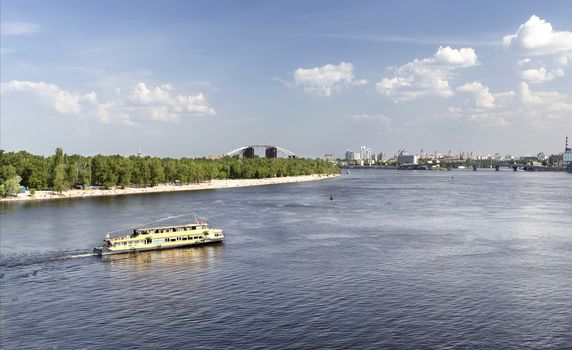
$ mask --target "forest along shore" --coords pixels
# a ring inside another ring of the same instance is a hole
[[[139,188],[135,187],[131,187],[108,189],[90,189],[78,190],[80,189],[67,190],[60,193],[52,191],[36,191],[33,195],[29,192],[25,193],[21,193],[13,197],[0,198],[0,202],[40,200],[44,200],[68,198],[81,198],[103,196],[108,196],[151,193],[202,190],[267,185],[280,184],[322,180],[339,176],[339,174],[329,175],[319,174],[309,175],[280,177],[257,179],[215,179],[201,183],[180,185],[172,185],[162,184],[152,187],[145,187]]]

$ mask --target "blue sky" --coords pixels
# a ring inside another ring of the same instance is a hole
[[[8,150],[23,150],[50,155],[57,146],[69,153],[94,154],[133,154],[140,146],[145,154],[174,157],[219,154],[247,144],[276,144],[303,156],[341,155],[364,144],[377,152],[394,153],[399,149],[449,152],[472,151],[481,154],[499,152],[503,154],[561,153],[565,136],[572,136],[572,19],[572,4],[566,1],[532,2],[397,1],[393,2],[279,1],[5,1],[1,2],[1,148]]]

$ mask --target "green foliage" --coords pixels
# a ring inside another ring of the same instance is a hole
[[[4,184],[7,180],[19,174],[22,178],[22,185],[30,188],[43,189],[51,188],[56,191],[62,191],[74,186],[86,187],[91,185],[111,187],[120,186],[154,186],[161,183],[179,183],[183,184],[203,182],[213,179],[244,179],[339,173],[337,165],[318,159],[286,159],[282,158],[272,159],[264,158],[242,159],[231,157],[226,157],[214,160],[203,158],[196,159],[186,158],[181,159],[111,155],[107,156],[99,155],[88,157],[64,154],[62,149],[57,148],[53,156],[45,157],[23,152],[0,152],[0,184]]]
[[[3,197],[14,195],[18,193],[20,189],[20,184],[21,178],[17,174],[17,168],[10,164],[2,164],[0,167],[0,195],[5,196]],[[2,157],[5,155],[2,153]]]
[[[65,164],[61,163],[56,166],[54,170],[53,181],[53,189],[58,192],[62,192],[64,190],[68,189],[68,183],[66,180],[66,168]]]
[[[0,181],[4,183],[6,181],[13,178],[17,174],[16,169],[14,166],[10,165],[4,165],[0,167]]]

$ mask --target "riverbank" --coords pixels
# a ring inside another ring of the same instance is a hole
[[[77,190],[79,189],[68,190],[61,193],[50,191],[36,191],[33,195],[29,193],[21,193],[14,197],[1,198],[0,202],[61,199],[70,198],[81,198],[124,195],[150,193],[188,191],[242,187],[281,184],[322,180],[335,177],[340,175],[328,175],[316,174],[311,175],[283,177],[259,179],[230,179],[220,180],[216,179],[205,182],[195,184],[179,185],[158,185],[153,187],[137,188],[129,187],[121,189],[93,189]]]

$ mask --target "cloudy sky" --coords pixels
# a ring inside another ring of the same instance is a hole
[[[95,154],[134,154],[140,146],[145,154],[174,157],[219,154],[248,144],[275,144],[303,156],[315,157],[330,153],[340,156],[348,149],[358,150],[361,145],[392,154],[402,148],[412,153],[420,150],[511,154],[562,153],[565,135],[572,137],[572,1],[471,1],[142,1],[47,1],[7,0],[1,2],[1,147],[7,151],[21,150],[50,155],[57,146],[68,153]]]

